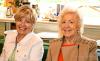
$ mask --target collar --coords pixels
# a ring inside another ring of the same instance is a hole
[[[77,35],[72,38],[62,37],[63,44],[64,43],[69,42],[70,44],[70,42],[74,44],[78,44],[81,40],[81,35]]]
[[[28,33],[19,43],[16,44],[19,45],[26,45],[30,38],[31,39],[33,37],[34,33],[32,32]]]

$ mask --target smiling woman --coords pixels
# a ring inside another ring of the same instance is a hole
[[[81,24],[82,20],[80,14],[77,9],[73,9],[72,7],[66,7],[68,8],[64,8],[59,15],[58,21],[59,25],[59,29],[60,37],[57,39],[52,40],[49,45],[49,48],[47,57],[46,61],[97,61],[96,49],[97,45],[96,47],[96,41],[92,39],[86,37],[82,35],[80,27],[81,29],[82,25],[82,22]]]
[[[41,38],[33,32],[32,31],[34,24],[35,26],[36,19],[34,13],[30,7],[28,6],[21,6],[16,13],[14,17],[15,18],[16,26],[16,30],[12,30],[8,31],[5,32],[6,36],[5,42],[3,48],[0,58],[0,61],[40,61],[42,60],[43,52],[44,54],[43,42]]]
[[[33,27],[36,21],[36,17],[31,14],[33,14],[32,10],[27,7],[21,7],[21,10],[20,8],[14,17],[16,22],[16,27],[18,34],[19,32],[19,37],[20,37],[20,34],[22,36],[23,34],[23,37],[27,34],[33,30]],[[21,38],[17,38],[18,39],[19,39]],[[19,40],[17,40],[17,41],[18,41]]]

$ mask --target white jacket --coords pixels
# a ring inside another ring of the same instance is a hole
[[[42,61],[43,53],[44,53],[43,42],[41,38],[32,32],[28,34],[17,44],[17,46],[15,54],[15,61]],[[0,61],[8,61],[8,59],[12,52],[15,46],[16,37],[18,33],[17,32],[16,30],[11,30],[4,33],[8,34],[6,36],[4,45],[2,53],[0,57]]]

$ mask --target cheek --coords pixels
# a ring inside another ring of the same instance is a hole
[[[25,26],[29,29],[32,29],[33,27],[33,25],[32,24],[28,24]]]
[[[80,26],[79,28],[79,25],[78,25],[74,26],[75,31],[76,30],[79,30]]]
[[[22,24],[21,22],[16,22],[17,27],[18,26]]]
[[[63,24],[58,27],[62,30],[64,29],[66,25]]]
[[[16,28],[19,26],[21,25],[18,23],[16,23]]]
[[[61,26],[59,29],[61,33],[64,33],[64,28]]]
[[[27,24],[27,27],[32,27],[34,25],[30,24]]]
[[[20,24],[16,22],[16,25]]]
[[[74,29],[78,29],[79,27],[80,26],[76,23],[69,26],[72,26],[70,27]]]

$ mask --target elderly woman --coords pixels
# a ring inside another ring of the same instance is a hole
[[[96,42],[93,40],[86,37],[83,37],[81,31],[82,24],[81,23],[81,18],[78,11],[76,10],[74,10],[70,8],[66,9],[63,9],[59,16],[59,28],[60,38],[58,39],[52,40],[50,43],[49,49],[48,52],[46,61],[97,61],[96,48]]]
[[[35,24],[36,20],[35,15],[34,17],[34,12],[32,12],[32,9],[30,7],[26,6],[22,6],[22,8],[21,6],[17,12],[14,17],[15,19],[16,25],[16,29],[18,30],[12,30],[4,32],[7,34],[6,37],[2,53],[0,59],[0,61],[42,61],[43,51],[44,53],[43,49],[44,51],[43,47],[43,43],[42,39],[33,32],[32,32],[34,24]]]

